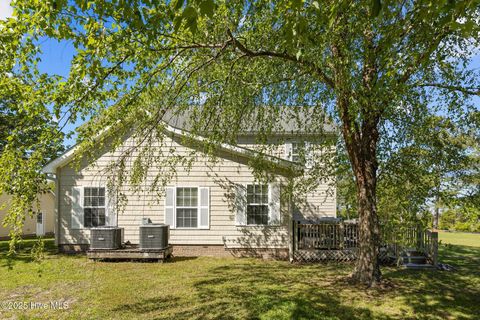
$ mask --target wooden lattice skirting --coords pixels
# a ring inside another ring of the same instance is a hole
[[[325,261],[348,262],[355,261],[357,258],[357,249],[345,249],[343,250],[298,250],[294,252],[294,260],[298,262],[314,262]],[[379,256],[380,262],[384,263],[388,263],[392,262],[392,257],[385,251],[381,251]]]

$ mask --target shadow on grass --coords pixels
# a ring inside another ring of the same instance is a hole
[[[141,300],[141,302],[137,303],[130,303],[125,304],[113,309],[112,311],[116,312],[138,314],[147,314],[153,312],[159,311],[166,310],[173,307],[177,305],[179,299],[173,296],[168,297],[162,297],[150,298]]]
[[[34,261],[31,251],[35,244],[38,239],[25,239],[20,241],[17,245],[16,249],[16,253],[10,256],[8,255],[9,251],[9,241],[0,241],[0,267],[4,267],[13,268],[16,262],[29,263],[33,263]],[[44,239],[44,255],[55,255],[58,251],[54,243],[54,239]]]
[[[339,265],[323,265],[327,273],[315,274],[319,266],[296,266],[283,263],[265,263],[259,260],[247,265],[242,261],[237,264],[214,267],[208,271],[208,276],[197,280],[193,283],[195,303],[192,303],[192,296],[173,296],[166,298],[162,295],[154,298],[149,298],[134,303],[121,305],[112,311],[144,315],[152,319],[304,319],[372,319],[374,314],[367,308],[344,305],[337,293],[337,269],[344,276],[349,269]],[[377,318],[389,319],[387,316],[377,316]],[[333,277],[325,276],[325,274],[334,275]],[[158,288],[163,291],[169,288]]]
[[[394,289],[372,289],[366,292],[363,288],[353,287],[343,280],[351,270],[351,266],[337,264],[307,265],[300,266],[283,263],[266,263],[261,261],[245,262],[241,260],[236,264],[212,267],[205,276],[194,280],[192,292],[168,295],[169,288],[158,288],[166,293],[118,306],[114,311],[141,315],[153,319],[347,319],[458,319],[478,319],[478,307],[480,303],[480,277],[478,265],[480,254],[480,248],[456,246],[441,248],[441,261],[457,266],[457,272],[433,271],[420,271],[391,268],[383,268],[384,276]]]
[[[222,303],[212,305],[205,310],[202,316],[207,317],[213,313],[217,319],[227,317],[235,311],[250,319],[262,318],[273,319],[371,319],[373,315],[369,309],[360,307],[348,306],[344,304],[336,293],[336,287],[338,283],[338,278],[324,275],[322,280],[313,274],[315,267],[297,267],[285,265],[256,265],[252,266],[246,265],[236,265],[225,267],[215,268],[210,279],[197,282],[195,286],[198,292],[201,303],[207,305],[212,301],[218,301]],[[328,270],[327,274],[334,275],[336,269],[342,270],[343,266],[329,264],[321,266]],[[229,310],[223,306],[230,301]]]
[[[477,276],[480,272],[480,242],[478,247],[446,244],[442,244],[439,249],[440,261],[442,263],[447,263],[452,265],[460,269],[464,269],[469,270],[473,272],[477,271]]]
[[[398,293],[406,303],[414,310],[415,314],[425,318],[433,317],[442,318],[451,318],[478,319],[479,314],[480,294],[480,247],[474,247],[454,245],[440,246],[440,262],[449,264],[457,268],[454,272],[430,270],[424,271],[390,269],[384,273],[385,277],[393,280],[400,285]]]
[[[170,258],[171,259],[166,261],[168,262],[176,262],[189,261],[198,259],[198,257],[182,256],[174,256]]]
[[[161,272],[151,288],[140,288],[142,281],[134,285],[135,291],[127,292],[128,300],[121,300],[119,305],[115,305],[107,312],[117,312],[122,317],[157,319],[425,319],[478,319],[478,307],[480,303],[480,248],[455,245],[441,245],[440,250],[440,261],[457,267],[456,272],[403,270],[394,268],[383,268],[384,277],[393,284],[393,289],[372,289],[367,292],[362,288],[351,286],[343,280],[353,266],[344,264],[294,265],[282,262],[267,262],[253,259],[223,260],[211,260],[175,257],[176,264],[157,269],[174,276],[163,279]],[[23,259],[31,260],[25,243]],[[106,274],[114,270],[109,267],[104,269]],[[1,262],[5,261],[4,253],[0,253]],[[142,268],[141,272],[157,268]],[[145,282],[151,284],[149,276]]]

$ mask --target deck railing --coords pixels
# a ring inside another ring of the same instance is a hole
[[[319,223],[317,224],[297,224],[296,240],[297,248],[300,249],[340,249],[358,247],[358,228],[357,224],[335,223]]]
[[[437,266],[438,262],[438,233],[430,230],[426,230],[424,234],[424,242],[423,251],[425,254],[431,261],[434,266]]]
[[[294,222],[294,250],[345,250],[358,248],[359,243],[359,228],[357,223],[337,222],[301,223]],[[391,227],[381,226],[381,246],[387,250],[393,255],[398,257],[403,249],[413,249],[422,252],[436,266],[438,258],[438,233],[425,229],[420,226],[401,227],[396,229]]]

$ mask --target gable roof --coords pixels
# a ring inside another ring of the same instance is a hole
[[[324,113],[312,107],[277,106],[279,107],[269,107],[262,111],[262,115],[269,117],[275,120],[274,125],[270,134],[277,135],[313,135],[336,134],[336,126],[331,122],[324,119],[320,125],[316,123]],[[168,109],[163,117],[163,121],[174,128],[189,131],[193,131],[193,124],[192,117],[194,110],[202,113],[202,107],[198,106],[193,106],[182,110],[174,110]],[[238,135],[254,135],[265,130],[255,121],[249,121],[238,133]],[[261,113],[259,112],[251,114],[252,120]],[[306,130],[306,128],[317,128],[310,130]]]
[[[276,166],[279,169],[288,173],[288,175],[297,176],[303,172],[303,168],[301,166],[294,162],[270,155],[266,155],[256,151],[246,148],[224,143],[219,145],[220,149],[229,153],[235,155],[251,158],[261,155]],[[55,174],[57,168],[64,166],[74,159],[79,149],[79,145],[75,145],[57,158],[53,160],[42,168],[42,173]],[[188,131],[174,127],[167,123],[166,122],[165,127],[166,133],[178,137],[188,137],[200,143],[207,141],[207,138],[200,136],[190,134]],[[97,136],[99,137],[110,128],[106,128]]]

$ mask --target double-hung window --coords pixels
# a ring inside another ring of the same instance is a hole
[[[291,151],[290,160],[294,162],[300,163],[304,162],[305,154],[305,143],[301,142],[292,142],[291,146]]]
[[[275,226],[281,224],[280,209],[280,198],[281,193],[280,187],[280,183],[273,181],[267,184],[262,184],[252,183],[244,185],[240,184],[236,186],[235,206],[236,212],[235,222],[237,226]]]
[[[172,229],[179,228],[186,228],[209,229],[210,200],[209,187],[198,186],[200,187],[166,187],[165,204],[165,223],[169,225]]]
[[[246,211],[247,225],[267,225],[269,222],[268,188],[268,185],[250,184],[247,187],[246,199],[247,199]]]
[[[106,208],[105,203],[105,187],[85,187],[84,190],[83,208],[84,212],[84,227],[88,228],[92,227],[105,226],[106,222],[105,215]]]
[[[43,222],[43,214],[42,212],[38,212],[36,218],[37,221],[35,221],[39,224],[42,224]]]
[[[179,228],[198,228],[198,188],[194,187],[178,187],[176,190],[176,226]]]
[[[313,147],[312,143],[304,141],[290,142],[285,144],[285,158],[293,162],[303,165],[307,168],[312,168],[313,164]]]

